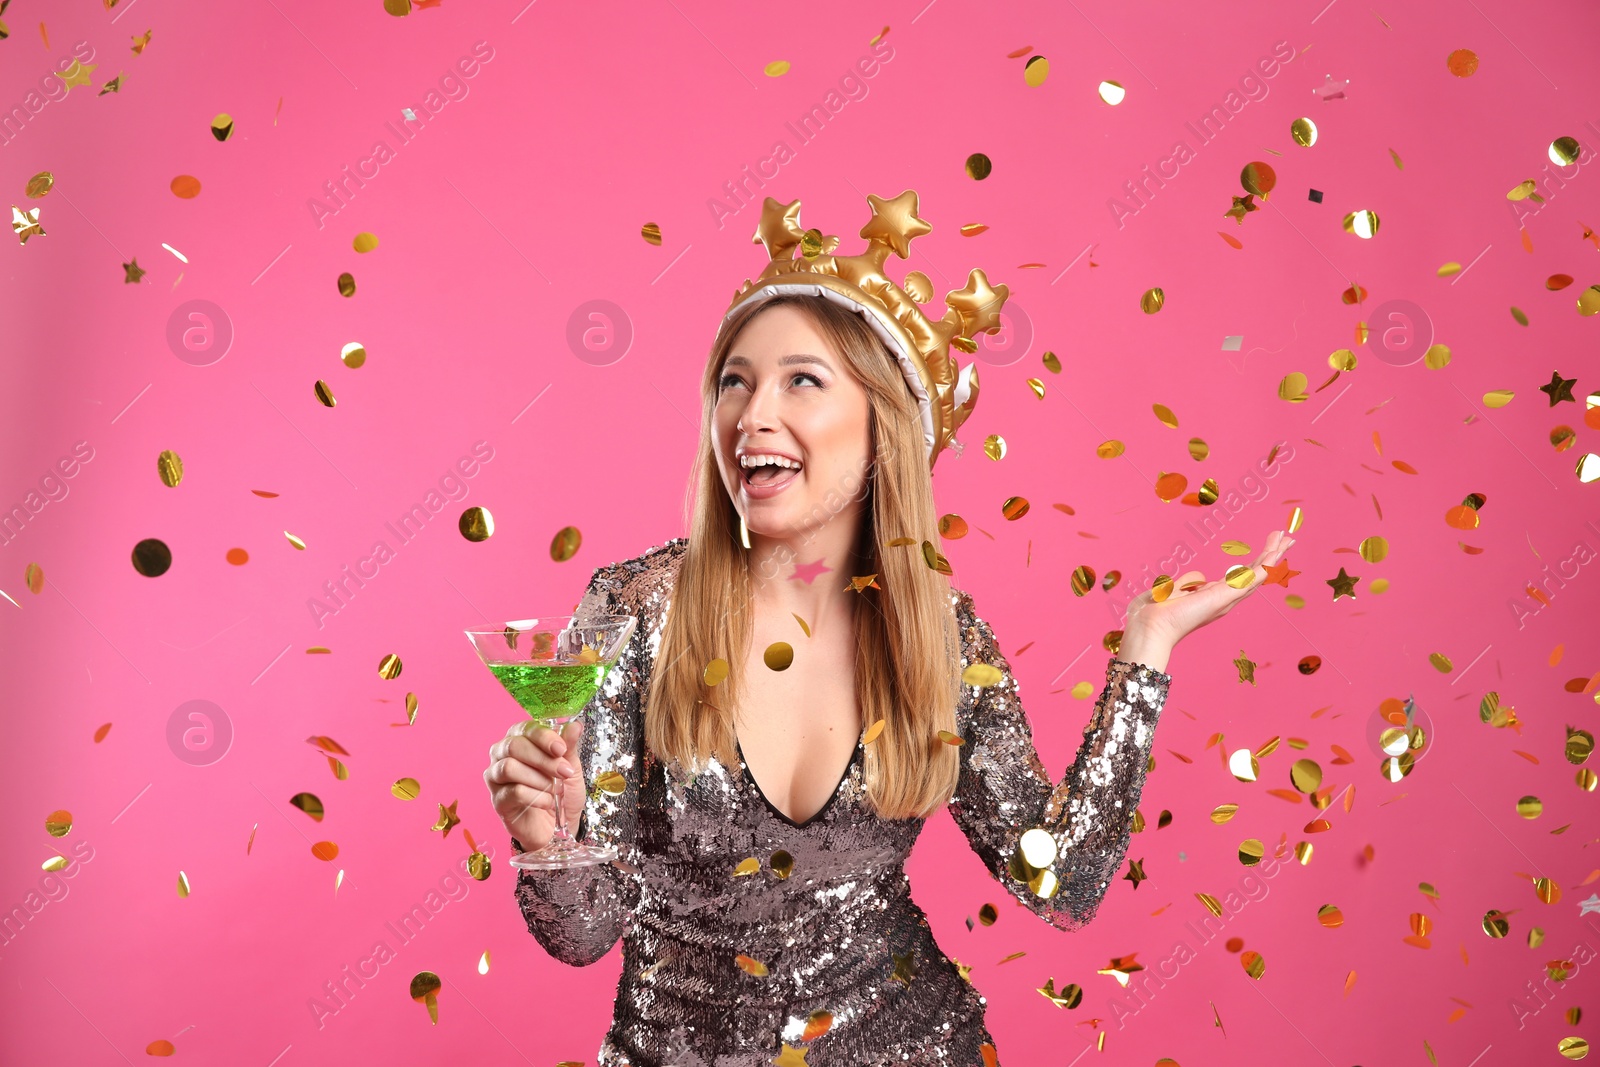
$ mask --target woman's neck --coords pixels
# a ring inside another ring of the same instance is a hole
[[[813,532],[792,538],[772,538],[750,533],[750,547],[746,552],[753,597],[758,610],[794,613],[806,619],[809,624],[825,618],[831,618],[850,607],[848,598],[857,595],[851,586],[851,579],[862,575],[856,549],[862,522],[860,515],[839,514]]]

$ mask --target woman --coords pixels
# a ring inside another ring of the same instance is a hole
[[[582,967],[623,941],[622,975],[600,1065],[995,1065],[982,997],[932,940],[924,912],[911,900],[903,865],[928,815],[946,805],[988,869],[1016,899],[1060,930],[1088,923],[1122,863],[1170,678],[1164,671],[1177,640],[1229,611],[1293,543],[1274,532],[1246,590],[1190,573],[1138,595],[1075,761],[1059,784],[1046,778],[1004,656],[967,594],[951,590],[938,544],[929,465],[976,401],[975,375],[957,375],[947,349],[995,327],[1006,292],[975,271],[936,324],[921,316],[926,280],[908,276],[904,291],[882,277],[882,262],[926,229],[911,193],[873,203],[862,256],[831,256],[837,238],[799,231],[798,206],[768,199],[760,231],[772,260],[758,281],[739,290],[708,359],[691,536],[596,572],[581,610],[638,615],[640,626],[587,716],[558,734],[547,727],[515,729],[491,748],[486,782],[516,850],[541,847],[551,838],[558,776],[570,821],[621,851],[618,864],[520,873],[515,891],[531,932],[556,959]],[[588,782],[613,770],[624,785],[588,794]]]

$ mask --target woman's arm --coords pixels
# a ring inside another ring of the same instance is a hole
[[[531,933],[553,958],[574,966],[587,966],[605,956],[620,937],[637,902],[642,888],[636,843],[637,804],[644,761],[640,700],[648,679],[647,622],[642,617],[617,663],[587,709],[579,747],[583,772],[590,789],[574,838],[613,845],[630,871],[611,863],[561,870],[518,870],[515,894]],[[597,570],[578,613],[637,613],[624,604],[624,566]],[[626,787],[615,795],[593,788],[595,778],[609,770],[621,772]]]
[[[975,615],[969,595],[959,593],[956,613],[963,649],[962,667],[986,662],[1003,672],[999,683],[982,689],[963,686],[964,723],[960,778],[948,809],[988,869],[1015,898],[1060,930],[1075,930],[1091,920],[1120,867],[1128,847],[1133,818],[1145,781],[1158,718],[1165,702],[1171,677],[1147,665],[1112,658],[1107,668],[1106,683],[1093,710],[1075,759],[1059,783],[1049,781],[1032,741],[1030,726],[1018,697],[1016,682],[989,626]],[[1052,872],[1030,886],[1028,869],[1017,862],[1023,834],[1036,827],[1046,832],[1054,843],[1055,860],[1043,869]]]

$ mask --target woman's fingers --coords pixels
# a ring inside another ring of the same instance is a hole
[[[558,742],[565,747],[554,732],[545,727],[540,734],[530,737],[510,733],[490,747],[489,753],[491,761],[513,759],[540,769],[549,775],[571,776],[575,771],[573,762],[557,751]]]

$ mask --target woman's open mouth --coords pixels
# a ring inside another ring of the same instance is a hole
[[[744,484],[749,495],[756,497],[770,496],[785,488],[795,480],[804,467],[799,461],[776,453],[743,453],[738,458]]]

